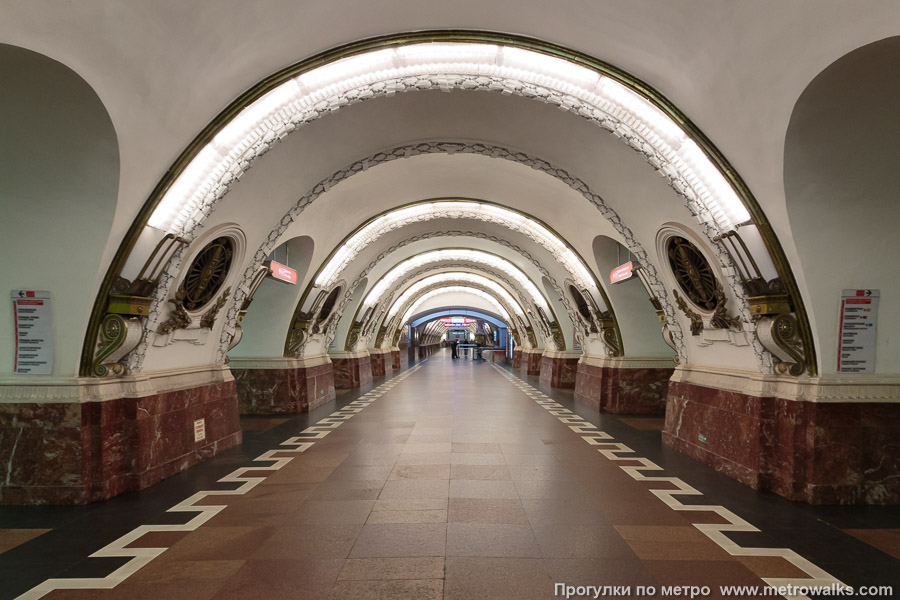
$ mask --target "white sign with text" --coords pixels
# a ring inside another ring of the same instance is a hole
[[[875,363],[877,316],[880,291],[872,289],[846,289],[842,290],[838,346],[837,371],[841,373],[874,373]]]
[[[15,350],[13,372],[19,374],[51,374],[53,360],[52,327],[49,291],[13,290],[11,296],[14,314],[14,340]]]

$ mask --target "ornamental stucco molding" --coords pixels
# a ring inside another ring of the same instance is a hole
[[[352,298],[353,292],[362,281],[374,268],[390,254],[415,242],[442,237],[473,237],[499,244],[516,252],[525,258],[547,278],[554,290],[560,293],[560,298],[568,313],[572,316],[574,309],[569,301],[566,294],[562,294],[559,284],[549,271],[535,258],[526,250],[504,238],[480,232],[457,230],[442,230],[419,234],[400,241],[392,246],[381,252],[371,261],[364,268],[346,288],[335,309],[336,314],[341,315]],[[339,319],[334,319],[322,342],[326,347],[334,341],[334,336]],[[299,348],[300,356],[306,348],[315,337],[311,335]],[[227,346],[220,346],[220,354],[224,363],[224,355],[227,351]]]
[[[469,261],[448,261],[444,263],[438,263],[419,269],[408,275],[394,286],[383,302],[378,304],[386,307],[391,305],[394,297],[398,291],[405,288],[407,284],[427,273],[442,269],[472,269],[492,276],[505,284],[515,292],[520,305],[524,308],[531,308],[531,301],[517,285],[503,274],[483,265]],[[512,322],[510,326],[513,330],[517,329]],[[369,335],[364,341],[368,346]]]
[[[612,208],[582,180],[542,159],[499,146],[479,143],[444,141],[428,141],[397,147],[374,154],[349,165],[316,184],[293,205],[278,221],[254,255],[235,291],[228,309],[217,355],[217,363],[224,363],[239,309],[247,294],[256,271],[275,247],[283,234],[304,210],[330,189],[345,180],[370,168],[397,160],[421,155],[442,154],[448,155],[459,154],[479,155],[518,163],[556,178],[578,193],[597,209],[622,237],[626,246],[646,268],[646,272],[651,291],[660,302],[667,315],[673,339],[680,357],[686,363],[687,357],[683,334],[674,307],[669,300],[666,288],[649,256],[632,231]],[[163,274],[154,307],[167,296],[170,279]],[[167,272],[175,278],[180,267],[181,255],[174,256]],[[204,213],[203,219],[210,214],[221,197],[217,197]],[[568,311],[572,311],[565,294],[561,294]],[[559,284],[542,269],[556,288]],[[348,294],[342,303],[350,302]],[[530,259],[539,269],[541,264]]]
[[[224,366],[215,365],[192,368],[156,371],[146,374],[126,376],[114,379],[78,378],[56,378],[26,383],[16,382],[0,381],[0,404],[11,404],[30,403],[41,404],[64,403],[81,403],[114,400],[122,398],[137,398],[232,381],[233,377],[230,370]]]
[[[413,236],[401,241],[380,253],[363,269],[347,289],[352,290],[382,261],[391,253],[415,242],[442,237],[473,237],[499,244],[516,252],[522,256],[541,272],[543,276],[547,278],[553,288],[559,295],[560,300],[571,319],[574,314],[574,309],[568,299],[568,295],[563,293],[560,285],[548,270],[533,256],[525,249],[501,237],[481,232],[457,230],[444,230],[425,233]],[[348,291],[341,299],[337,309],[341,315],[345,307],[352,297],[352,293]]]
[[[405,313],[415,302],[417,298],[413,298],[406,301],[396,312],[393,317],[387,318],[383,321],[383,325],[388,328],[388,334],[385,339],[390,339],[402,324],[400,320]],[[481,290],[483,292],[490,294],[492,290],[484,287],[478,283],[469,282],[464,280],[450,280],[438,283],[427,286],[421,290],[423,294],[452,285],[463,284],[469,287]],[[501,299],[496,298],[497,301],[511,317],[517,313]]]
[[[685,202],[686,207],[697,220],[711,242],[720,232],[711,209],[678,162],[673,161],[655,148],[652,130],[621,107],[609,102],[602,106],[595,106],[576,96],[533,83],[500,76],[475,75],[466,73],[443,73],[439,75],[418,74],[400,78],[388,78],[339,91],[313,107],[284,106],[280,111],[278,122],[271,125],[264,123],[250,134],[229,158],[230,164],[217,179],[206,186],[197,211],[186,220],[181,235],[190,239],[236,181],[278,141],[298,128],[349,105],[375,98],[411,91],[459,89],[463,90],[499,92],[536,100],[570,112],[610,132],[635,151],[656,170]],[[672,306],[664,300],[668,295],[646,253],[629,229],[627,236],[621,230],[627,248],[647,267],[647,274],[652,293],[659,299],[667,315],[679,356],[687,362],[683,337]],[[740,284],[731,266],[732,262],[720,245],[714,243],[717,257],[729,272],[727,282],[739,300],[740,315],[744,321],[750,322],[749,306],[739,288]],[[248,289],[242,284],[235,293],[221,337],[231,339],[237,309]],[[160,279],[159,293],[151,311],[167,296],[171,276],[178,273],[180,254],[172,260],[165,276]],[[612,209],[603,203],[595,205],[617,230],[625,225]],[[344,178],[371,167],[372,161],[368,159],[350,165],[355,171],[344,170]],[[335,182],[333,177],[312,189],[316,197],[325,192]],[[288,212],[278,226],[286,228],[295,216]],[[583,186],[583,190],[589,191],[582,181],[571,178]],[[559,170],[561,179],[569,175],[565,171]],[[140,370],[139,362],[131,367]]]
[[[785,376],[779,376],[748,371],[722,369],[696,366],[678,366],[669,381],[708,387],[758,397],[773,397],[786,400],[819,403],[900,403],[900,376],[844,376],[832,375],[796,378]]]

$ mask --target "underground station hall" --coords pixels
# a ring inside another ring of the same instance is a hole
[[[0,277],[7,306],[0,311],[0,600],[518,600],[568,598],[900,598],[900,3],[896,0],[142,0],[0,0]]]

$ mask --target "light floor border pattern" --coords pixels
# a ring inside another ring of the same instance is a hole
[[[704,504],[684,504],[674,496],[703,496],[701,492],[677,477],[657,476],[648,477],[643,471],[665,471],[647,458],[632,455],[634,450],[614,438],[521,379],[495,364],[490,365],[515,386],[570,429],[581,436],[583,440],[592,446],[598,446],[598,452],[610,461],[628,461],[633,464],[620,465],[621,469],[636,481],[672,484],[674,489],[648,489],[671,509],[677,511],[701,511],[713,513],[724,519],[727,523],[693,523],[695,527],[732,556],[749,556],[782,558],[808,575],[809,579],[789,578],[760,578],[768,585],[774,587],[826,587],[832,585],[844,585],[841,581],[789,548],[742,547],[728,537],[725,532],[760,532],[760,530],[724,506]],[[810,600],[806,595],[784,595],[789,600]]]
[[[196,504],[205,499],[218,496],[243,496],[263,481],[269,476],[246,476],[247,471],[278,471],[293,460],[296,456],[280,456],[284,453],[302,453],[371,404],[376,400],[422,367],[426,359],[406,371],[374,388],[327,417],[322,419],[281,443],[278,447],[265,452],[252,460],[271,464],[242,467],[219,479],[219,483],[238,483],[237,487],[231,490],[200,490],[165,512],[194,512],[199,513],[184,524],[152,525],[141,525],[90,555],[89,558],[116,558],[127,557],[131,559],[108,575],[98,578],[54,578],[48,579],[19,596],[14,600],[38,600],[54,590],[73,589],[111,589],[124,581],[166,551],[168,547],[132,548],[127,547],[146,534],[154,532],[187,532],[194,531],[225,509],[227,505]]]

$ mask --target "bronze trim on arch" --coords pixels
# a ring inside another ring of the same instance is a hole
[[[373,284],[367,292],[367,293],[381,282],[388,273],[399,264],[406,261],[428,253],[445,250],[449,251],[456,250],[472,250],[467,248],[442,247],[434,249],[422,251],[414,254],[393,265],[392,267],[385,272],[385,274],[376,281]],[[347,341],[349,339],[350,330],[354,327],[358,325],[361,327],[365,327],[368,325],[367,321],[376,318],[372,315],[367,316],[365,314],[362,319],[359,318],[359,314],[362,307],[362,302],[363,298],[357,306],[357,308],[354,313],[350,328],[348,332]],[[477,250],[481,252],[500,258],[509,262],[506,258],[499,255],[495,253],[484,250]],[[349,350],[348,346],[349,344],[349,340],[345,344],[345,350]],[[535,282],[528,278],[531,283],[537,288]],[[557,318],[553,311],[551,306],[551,312],[554,316],[554,318]],[[434,270],[438,269],[444,267],[434,267]],[[472,268],[471,266],[466,268]],[[540,292],[539,288],[538,290],[539,294]],[[392,294],[395,290],[392,290]],[[370,309],[374,307],[370,307],[369,311]],[[527,277],[527,273],[525,276]]]
[[[296,63],[264,78],[241,94],[201,130],[182,152],[153,189],[123,238],[100,285],[88,324],[80,361],[80,376],[90,377],[101,324],[105,316],[109,295],[150,216],[176,179],[214,136],[243,109],[282,83],[310,70],[337,60],[373,50],[426,42],[464,42],[498,44],[525,49],[564,59],[596,71],[627,86],[645,97],[682,127],[716,166],[733,187],[758,229],[794,307],[806,358],[806,369],[811,376],[817,373],[816,351],[808,316],[790,264],[773,228],[747,185],[724,155],[695,124],[659,91],[627,72],[591,56],[560,45],[526,36],[489,31],[448,29],[444,30],[425,30],[392,34],[360,40],[336,47]]]
[[[288,331],[285,347],[285,355],[287,356],[291,333],[294,330],[305,300],[315,287],[314,282],[323,269],[343,245],[358,232],[374,221],[386,215],[396,211],[415,206],[443,202],[468,202],[493,206],[504,209],[532,220],[566,243],[566,247],[573,253],[590,275],[610,313],[620,345],[620,352],[624,352],[618,323],[614,311],[607,295],[596,275],[576,249],[569,245],[566,239],[544,221],[530,214],[502,204],[486,200],[463,197],[437,197],[402,204],[383,211],[369,218],[359,225],[338,243],[321,263],[304,291],[294,311]]]

